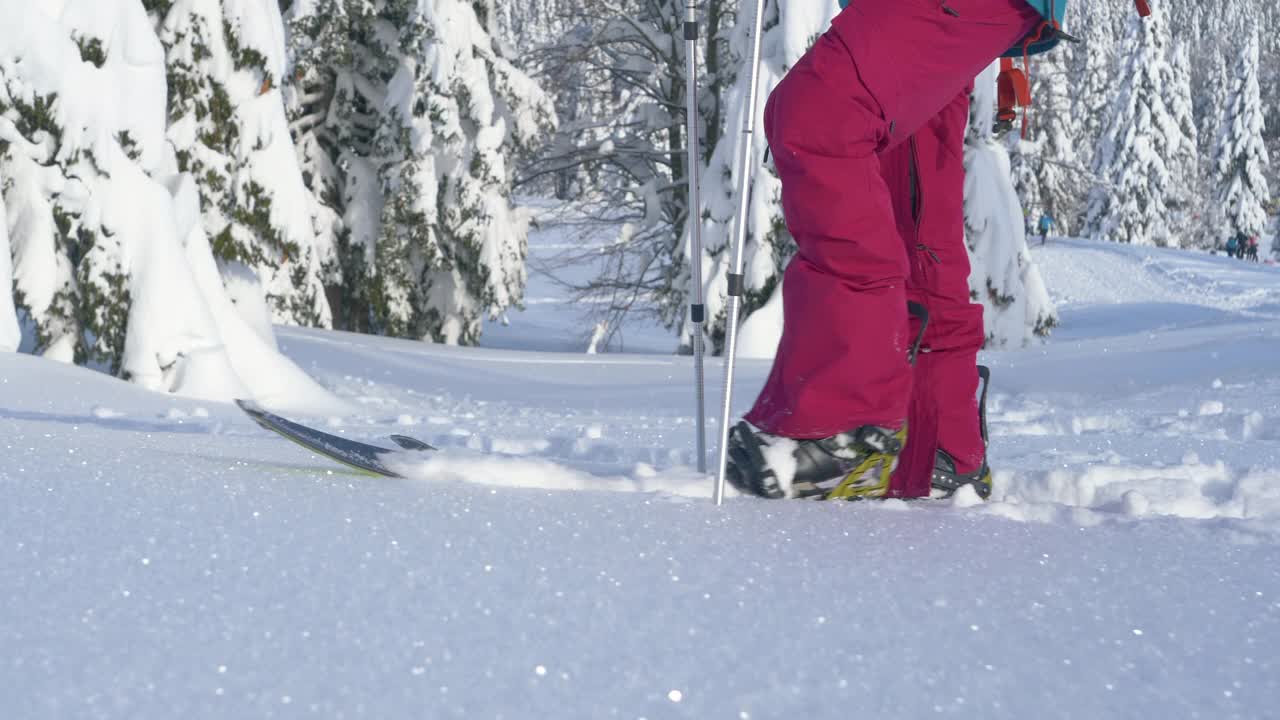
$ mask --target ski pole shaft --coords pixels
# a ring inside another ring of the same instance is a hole
[[[696,9],[696,0],[686,0],[684,31],[686,46],[687,149],[688,207],[688,222],[691,244],[690,261],[691,297],[690,316],[692,327],[695,384],[697,469],[699,473],[706,473],[706,422],[703,327],[705,308],[703,296],[700,189],[699,126],[697,109],[698,101],[697,85],[698,77],[697,51],[698,29]]]
[[[728,441],[731,418],[731,406],[738,333],[738,316],[744,291],[743,254],[747,231],[750,186],[757,101],[764,11],[767,0],[756,0],[749,91],[743,123],[741,150],[737,167],[739,172],[738,193],[739,203],[736,220],[731,269],[728,275],[728,302],[726,324],[725,367],[725,382],[720,430],[719,464],[713,496],[717,507],[723,503],[726,476]]]

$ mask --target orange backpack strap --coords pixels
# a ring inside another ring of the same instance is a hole
[[[1018,108],[1027,108],[1032,104],[1030,84],[1024,71],[1014,66],[1012,58],[1002,58],[997,82],[998,96],[997,127],[1002,131],[1010,130],[1017,115]],[[1022,134],[1026,136],[1026,119],[1024,111]]]

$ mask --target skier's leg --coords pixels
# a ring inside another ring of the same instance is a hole
[[[937,409],[938,447],[953,461],[956,474],[967,474],[977,471],[985,462],[985,446],[978,417],[977,388],[977,354],[984,340],[983,306],[971,301],[969,278],[971,269],[963,232],[963,137],[969,101],[968,94],[960,96],[937,117],[938,131],[928,133],[928,144],[936,144],[938,152],[921,154],[918,171],[925,204],[920,220],[920,240],[930,251],[918,257],[921,268],[917,290],[932,316],[922,347],[922,357],[928,357],[925,378]],[[929,487],[922,479],[916,477],[917,490]]]
[[[929,322],[913,372],[908,440],[889,492],[898,497],[927,497],[940,447],[945,449],[951,462],[966,474],[983,463],[983,444],[977,415],[976,392],[977,384],[976,355],[983,338],[982,306],[969,303],[969,262],[963,234],[963,139],[969,104],[969,88],[965,88],[904,145],[882,156],[884,174],[893,195],[897,221],[912,266],[908,279],[908,298],[929,310]]]
[[[868,425],[898,428],[906,418],[910,381],[905,285],[908,265],[877,154],[902,142],[949,103],[983,68],[1039,22],[1039,15],[1021,0],[855,0],[773,91],[765,111],[766,132],[782,185],[782,203],[788,227],[799,249],[784,275],[784,332],[769,380],[746,419],[768,433],[795,438],[820,438]]]

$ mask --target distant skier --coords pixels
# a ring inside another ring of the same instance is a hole
[[[1247,259],[1253,262],[1258,262],[1259,260],[1258,254],[1259,246],[1259,240],[1257,236],[1251,236],[1248,241],[1246,252]]]
[[[751,409],[729,432],[727,479],[741,491],[765,497],[859,498],[916,497],[950,493],[967,484],[986,498],[992,483],[978,410],[976,358],[985,336],[982,305],[970,303],[969,264],[963,238],[963,144],[973,78],[1002,54],[1021,56],[1046,51],[1059,41],[1066,0],[941,0],[937,2],[890,0],[841,0],[842,10],[831,26],[773,89],[764,112],[765,131],[780,180],[784,219],[799,248],[784,274],[784,328],[770,376]],[[908,314],[908,300],[928,309],[928,326]]]
[[[1046,243],[1048,233],[1050,232],[1055,222],[1051,215],[1046,213],[1041,215],[1038,225],[1038,231],[1040,235],[1040,244],[1043,245]]]
[[[1239,234],[1231,237],[1227,242],[1225,248],[1229,257],[1235,258],[1239,248]]]

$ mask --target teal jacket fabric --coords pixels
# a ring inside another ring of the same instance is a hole
[[[1058,21],[1058,27],[1062,26],[1068,0],[1025,0],[1047,20],[1052,18]],[[1057,37],[1052,37],[1034,43],[1027,48],[1027,55],[1033,55],[1042,53],[1051,49],[1061,40]],[[1023,53],[1022,45],[1020,44],[1004,54],[1008,57],[1021,57]],[[839,0],[840,9],[843,9],[848,6],[851,0]]]
[[[1064,27],[1064,18],[1067,4],[1067,0],[1027,0],[1027,2],[1047,20],[1056,20],[1058,28]],[[1045,52],[1056,46],[1061,38],[1057,37],[1050,37],[1030,45],[1027,49],[1027,54],[1032,55]],[[1006,53],[1005,57],[1021,57],[1024,52],[1020,44]],[[847,4],[847,0],[841,0],[842,6]]]

